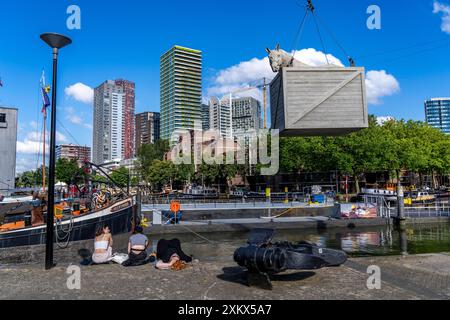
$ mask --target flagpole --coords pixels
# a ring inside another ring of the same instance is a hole
[[[43,193],[47,192],[46,191],[46,129],[47,113],[45,109],[44,115],[43,138],[44,136],[43,141]]]

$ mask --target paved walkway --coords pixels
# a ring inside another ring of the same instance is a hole
[[[444,254],[398,257],[379,257],[351,259],[343,267],[301,272],[290,272],[272,277],[274,286],[273,292],[247,286],[245,272],[233,262],[231,257],[227,255],[217,261],[205,263],[195,263],[188,269],[178,272],[155,270],[151,265],[129,269],[116,265],[107,265],[81,268],[81,290],[68,290],[67,285],[67,264],[62,264],[51,271],[45,273],[39,265],[6,266],[0,267],[0,278],[2,282],[0,289],[0,299],[141,299],[208,300],[221,299],[244,300],[251,299],[265,301],[274,299],[287,300],[329,299],[350,300],[414,299],[450,299],[450,255]],[[368,290],[367,285],[367,266],[376,265],[381,268],[382,286],[380,290]]]

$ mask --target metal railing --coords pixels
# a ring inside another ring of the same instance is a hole
[[[176,201],[180,203],[182,207],[191,209],[202,208],[209,208],[213,209],[218,208],[235,209],[258,208],[292,208],[305,206],[309,206],[309,197],[303,197],[293,200],[288,201],[280,199],[274,199],[268,200],[263,198],[259,199],[196,199],[162,198],[147,197],[143,196],[142,199],[142,204],[148,208],[160,208],[163,206],[170,206],[172,201]],[[327,206],[334,205],[334,199],[327,197],[325,202],[320,204],[313,204],[320,206]]]
[[[414,207],[405,207],[405,218],[431,218],[450,217],[450,204],[440,204],[432,206]],[[385,217],[398,217],[397,207],[390,207],[392,208],[386,207],[388,208],[384,208],[383,212],[385,212]]]

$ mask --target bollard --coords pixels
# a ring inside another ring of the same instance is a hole
[[[402,186],[401,183],[400,177],[398,182],[397,201],[397,212],[396,224],[398,225],[402,225],[404,224],[406,219],[405,216],[404,191]]]
[[[162,212],[159,212],[159,211],[155,209],[154,211],[153,209],[153,225],[162,225]]]

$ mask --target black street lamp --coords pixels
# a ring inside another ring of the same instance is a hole
[[[46,248],[45,270],[49,270],[54,267],[53,255],[54,231],[54,214],[55,192],[55,171],[56,157],[55,153],[56,147],[56,128],[57,84],[57,73],[58,53],[60,49],[72,43],[71,39],[62,35],[54,33],[45,33],[39,37],[53,49],[53,71],[52,90],[51,113],[51,131],[50,152],[49,175],[48,197],[47,212]]]

